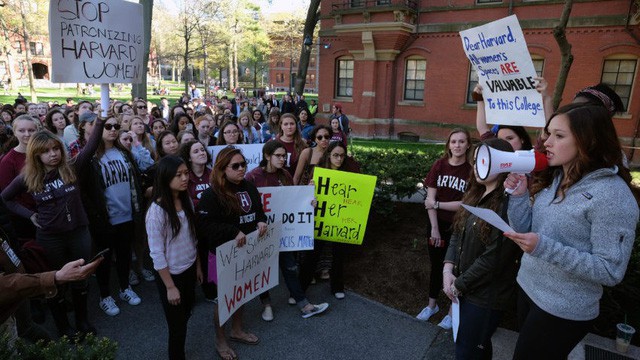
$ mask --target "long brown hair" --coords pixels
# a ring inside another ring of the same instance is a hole
[[[293,120],[295,125],[295,130],[293,136],[294,144],[294,148],[298,156],[307,146],[305,141],[302,137],[297,122],[295,115],[290,113],[284,113],[280,118],[279,126],[278,130],[280,142],[283,135],[284,135],[282,127],[283,120],[289,118]]]
[[[210,176],[210,185],[213,191],[217,196],[223,208],[225,209],[227,214],[240,214],[242,210],[241,209],[235,194],[229,187],[229,182],[225,175],[225,171],[234,156],[238,154],[244,156],[241,150],[232,146],[228,146],[219,152]]]
[[[498,175],[496,188],[489,195],[483,208],[490,209],[500,214],[504,201],[504,186],[503,184],[509,173],[503,173]],[[463,196],[461,203],[476,206],[481,201],[486,190],[486,186],[478,182],[475,175],[473,173],[468,180],[468,187]],[[463,233],[466,221],[471,214],[465,209],[460,207],[455,216],[452,228],[454,233],[461,234]],[[497,150],[513,152],[513,148],[507,141],[497,138],[493,138],[485,141],[480,144],[485,144]],[[478,219],[479,224],[479,238],[486,244],[492,240],[489,235],[493,227],[484,220]]]
[[[467,129],[461,128],[454,128],[449,134],[447,140],[445,144],[445,152],[442,158],[448,159],[452,157],[451,151],[449,147],[452,136],[457,133],[462,133],[466,136],[468,144],[468,148],[465,154],[466,160],[468,163],[471,159],[472,147],[471,141],[471,137],[470,133]]]
[[[225,128],[232,125],[235,126],[237,131],[239,132],[237,145],[238,144],[242,144],[244,143],[244,139],[243,132],[240,127],[237,123],[231,120],[225,120],[223,124],[220,127],[217,138],[216,145],[227,145],[226,141],[224,138],[224,132]]]
[[[544,129],[545,133],[549,134],[548,129],[550,123],[557,115],[564,115],[568,117],[570,130],[575,140],[577,151],[577,156],[567,168],[567,172],[559,188],[560,202],[564,199],[567,190],[585,175],[598,169],[617,166],[619,175],[627,184],[638,200],[638,189],[631,184],[631,176],[628,168],[624,167],[622,149],[610,114],[606,108],[588,103],[576,103],[561,107],[552,115]],[[532,196],[551,185],[556,170],[562,167],[554,166],[535,175],[530,190]]]
[[[67,161],[67,156],[64,145],[56,135],[47,130],[43,130],[32,135],[27,146],[25,166],[22,170],[25,184],[29,193],[43,192],[44,188],[44,179],[47,171],[39,156],[48,150],[46,149],[53,144],[59,148],[61,152],[61,158],[57,168],[60,177],[65,184],[73,183],[77,179],[75,173]]]

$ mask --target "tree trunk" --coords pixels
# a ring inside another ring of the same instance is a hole
[[[313,45],[311,46],[305,46],[303,42],[301,46],[300,60],[299,61],[298,70],[295,81],[295,93],[299,95],[303,95],[306,81],[307,72]],[[319,19],[319,14],[318,9],[320,5],[320,0],[311,0],[306,17],[303,33],[303,39],[307,38],[313,39],[314,30]]]
[[[555,112],[562,100],[562,94],[565,88],[566,82],[573,60],[573,56],[571,52],[572,46],[568,41],[566,37],[566,29],[572,8],[572,0],[566,0],[560,20],[560,23],[554,29],[553,34],[559,47],[561,54],[561,64],[556,84],[554,89],[553,100],[553,108]]]
[[[9,89],[13,91],[16,88],[15,81],[12,70],[13,68],[13,57],[7,50],[5,47],[4,51],[6,55],[7,61],[7,69],[8,81]]]
[[[37,103],[37,95],[36,93],[32,69],[30,51],[30,36],[26,26],[26,17],[23,0],[20,0],[20,8],[22,23],[23,38],[25,45],[25,53],[26,65],[28,72],[29,83],[31,98],[31,102]]]
[[[132,93],[131,91],[132,98],[139,97],[145,99],[147,98],[147,79],[149,55],[150,50],[151,32],[152,13],[154,0],[140,0],[140,4],[143,6],[144,38],[144,51],[142,71],[142,75],[140,83],[132,84]]]
[[[238,88],[239,86],[239,80],[238,59],[238,53],[237,42],[235,38],[233,40],[233,52],[232,50],[233,58],[233,72],[235,81],[234,84],[234,88]]]

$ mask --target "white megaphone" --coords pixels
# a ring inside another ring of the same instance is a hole
[[[543,170],[548,167],[548,161],[545,155],[539,152],[532,150],[523,150],[512,152],[502,151],[492,148],[485,144],[481,144],[477,149],[475,165],[476,174],[482,181],[494,174],[509,172],[518,173],[529,173]]]

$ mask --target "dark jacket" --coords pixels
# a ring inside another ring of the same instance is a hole
[[[455,286],[465,299],[475,305],[500,310],[504,310],[511,307],[515,300],[516,284],[515,280],[519,267],[522,251],[514,242],[504,237],[499,229],[492,227],[487,241],[483,242],[479,234],[482,220],[469,212],[462,233],[455,231],[451,238],[444,262],[454,263]],[[498,196],[503,198],[503,210],[498,212],[505,221],[507,201],[505,194],[494,191],[483,198],[477,206],[482,207],[491,198]]]
[[[267,219],[264,213],[260,195],[256,187],[244,179],[240,184],[236,185],[230,183],[232,190],[236,195],[239,202],[242,196],[246,205],[240,213],[229,213],[226,208],[222,205],[218,196],[214,193],[212,188],[206,189],[202,194],[202,196],[196,208],[197,215],[196,227],[198,239],[202,244],[207,244],[209,251],[215,251],[216,247],[226,242],[234,239],[241,230],[244,234],[248,234],[256,230],[258,222],[265,222],[266,224]]]

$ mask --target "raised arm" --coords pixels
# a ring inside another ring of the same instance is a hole
[[[475,103],[477,104],[476,119],[476,127],[480,136],[490,131],[491,127],[487,124],[486,120],[485,105],[483,100],[479,100]],[[474,88],[473,92],[478,95],[482,96],[482,86],[478,84]]]

